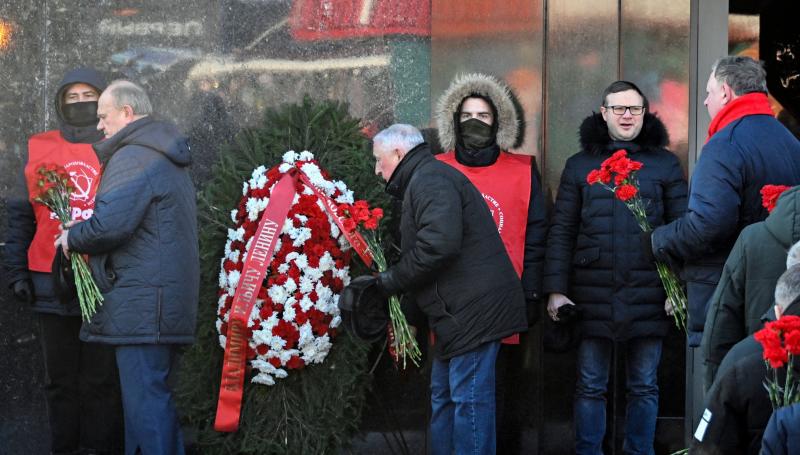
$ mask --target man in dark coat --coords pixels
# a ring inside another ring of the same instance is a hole
[[[199,260],[196,217],[195,193],[187,168],[190,163],[188,143],[172,124],[151,118],[152,107],[146,94],[139,86],[127,81],[118,81],[111,84],[100,98],[98,108],[99,128],[107,138],[94,146],[106,166],[97,195],[94,216],[65,230],[56,242],[63,248],[89,255],[93,275],[105,300],[90,321],[83,324],[81,336],[84,340],[114,345],[121,384],[125,419],[126,453],[183,454],[183,443],[175,407],[167,380],[178,345],[193,343],[194,338],[199,287]]]
[[[782,194],[775,208],[765,221],[752,224],[742,230],[725,264],[720,281],[711,299],[703,337],[702,348],[706,364],[706,388],[710,387],[720,363],[732,346],[747,336],[752,334],[763,326],[762,317],[773,306],[775,285],[779,277],[786,269],[787,250],[800,239],[800,187],[795,187]]]
[[[539,172],[533,156],[508,152],[521,142],[521,123],[522,113],[518,110],[511,91],[505,83],[494,77],[478,73],[458,76],[438,100],[436,114],[439,139],[446,152],[435,157],[463,172],[482,194],[486,200],[515,269],[522,282],[525,293],[528,324],[532,326],[541,310],[541,286],[547,228],[547,216]],[[523,355],[519,333],[503,339],[498,357],[496,383],[498,450],[503,453],[515,453],[519,451],[521,420],[518,416],[526,412],[520,394],[523,389],[515,383],[524,380],[522,374]]]
[[[666,297],[654,263],[640,243],[641,229],[629,209],[603,186],[587,184],[587,175],[619,149],[627,150],[630,158],[644,164],[637,173],[640,195],[646,204],[648,222],[655,227],[682,216],[686,206],[686,183],[678,158],[665,148],[669,138],[659,118],[648,112],[648,100],[634,84],[622,80],[611,84],[602,95],[601,113],[586,118],[580,128],[581,151],[568,159],[562,174],[548,239],[543,291],[549,294],[548,312],[553,320],[557,320],[559,308],[575,304],[580,314],[581,342],[578,351],[578,376],[575,403],[576,447],[577,454],[600,454],[605,431],[606,392],[613,351],[618,340],[626,342],[628,396],[624,448],[627,453],[652,453],[658,404],[657,371],[661,355],[662,343],[671,323],[665,310]]]
[[[735,345],[725,357],[706,399],[705,409],[695,431],[691,453],[706,454],[758,454],[762,444],[762,436],[772,413],[772,405],[763,381],[771,377],[763,358],[763,347],[751,335]],[[775,320],[785,315],[800,315],[800,265],[795,265],[782,274],[775,289]],[[785,381],[786,367],[779,369],[778,379],[779,383]],[[793,367],[793,376],[800,374],[800,366],[795,361]]]
[[[711,120],[707,140],[693,172],[687,214],[678,220],[654,230],[651,240],[653,253],[657,259],[672,264],[683,264],[688,298],[688,343],[691,348],[692,374],[687,377],[687,393],[691,394],[690,417],[696,420],[701,410],[705,371],[700,352],[695,352],[701,341],[709,302],[722,273],[723,265],[740,231],[748,225],[765,219],[768,213],[762,205],[760,191],[767,184],[792,186],[800,183],[800,143],[773,115],[768,101],[764,68],[759,63],[747,57],[735,56],[718,59],[708,79],[706,103]]]
[[[106,86],[103,76],[92,68],[78,68],[68,72],[61,81],[55,97],[55,110],[59,124],[59,129],[37,134],[31,137],[18,184],[8,200],[8,226],[4,259],[10,287],[17,298],[30,304],[36,314],[45,367],[45,395],[50,426],[52,453],[77,453],[81,450],[103,453],[122,450],[122,411],[113,349],[102,345],[81,342],[79,338],[81,323],[78,299],[74,293],[57,291],[51,271],[56,253],[52,240],[57,233],[59,224],[47,207],[35,201],[39,167],[49,163],[61,166],[69,173],[75,189],[70,199],[70,211],[73,219],[80,220],[91,217],[100,173],[100,164],[91,144],[103,137],[96,129],[97,100]]]
[[[401,257],[397,263],[378,275],[378,286],[387,295],[405,293],[427,317],[435,339],[431,383],[431,450],[432,454],[470,453],[495,454],[495,362],[501,339],[527,329],[522,288],[483,197],[464,175],[455,169],[434,159],[418,130],[408,125],[393,125],[375,136],[373,150],[376,161],[376,172],[387,181],[386,192],[402,200],[401,235]]]

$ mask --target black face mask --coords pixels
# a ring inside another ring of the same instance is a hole
[[[464,147],[469,150],[479,150],[487,147],[493,144],[494,140],[492,132],[492,126],[487,124],[476,118],[472,118],[460,123],[460,129],[461,137]]]
[[[90,101],[88,102],[80,102],[61,105],[61,111],[65,122],[70,125],[80,127],[90,126],[91,125],[97,123],[97,111],[98,101]]]

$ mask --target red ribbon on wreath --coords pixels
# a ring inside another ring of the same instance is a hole
[[[356,231],[346,231],[337,212],[337,204],[317,188],[303,172],[295,168],[282,176],[271,192],[269,203],[264,212],[255,235],[238,283],[230,311],[217,411],[214,427],[217,432],[235,432],[238,428],[240,418],[248,341],[247,334],[247,322],[253,307],[275,250],[276,242],[279,237],[296,193],[296,184],[299,179],[322,201],[325,208],[350,244],[368,267],[372,262],[372,255],[363,237]]]

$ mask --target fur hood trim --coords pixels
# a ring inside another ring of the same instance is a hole
[[[606,150],[606,145],[612,141],[608,134],[608,128],[600,113],[594,113],[582,121],[579,131],[580,142],[582,150],[594,154],[599,154]],[[669,142],[669,137],[666,128],[661,120],[654,114],[646,112],[641,132],[633,141],[645,150],[665,148]]]
[[[514,101],[514,97],[507,84],[492,76],[479,73],[459,74],[453,81],[448,89],[442,94],[437,103],[435,114],[439,138],[442,148],[446,151],[453,150],[456,145],[454,114],[464,99],[472,94],[478,94],[484,97],[491,99],[497,111],[497,131],[496,142],[501,150],[506,150],[519,146],[521,125],[520,124],[521,115]]]

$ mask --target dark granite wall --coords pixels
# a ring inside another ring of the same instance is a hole
[[[349,102],[351,115],[364,119],[365,131],[375,132],[396,120],[427,127],[429,112],[429,33],[411,24],[393,24],[394,35],[381,33],[389,17],[380,2],[368,2],[346,14],[330,15],[331,1],[251,0],[0,0],[0,79],[3,83],[0,101],[0,244],[6,237],[6,198],[20,170],[28,135],[56,127],[52,103],[59,80],[68,69],[78,66],[95,66],[110,79],[127,78],[142,84],[151,96],[157,114],[176,122],[193,140],[194,178],[202,183],[219,150],[240,128],[258,123],[264,108],[299,101],[305,96]],[[0,289],[0,454],[48,454],[49,442],[45,407],[42,391],[43,371],[34,318],[28,308],[12,299],[4,284]],[[424,423],[425,403],[410,407],[419,414],[398,418]],[[417,2],[418,17],[428,18],[428,3]],[[415,391],[423,387],[417,373],[407,390]],[[384,421],[373,427],[393,425]]]
[[[349,101],[351,114],[364,120],[364,132],[372,132],[398,121],[425,127],[430,125],[431,106],[457,71],[490,71],[506,79],[517,91],[526,110],[527,129],[522,152],[537,155],[547,185],[554,191],[565,159],[575,151],[577,123],[594,108],[599,91],[617,76],[640,82],[669,127],[674,149],[684,158],[688,131],[688,0],[657,6],[646,0],[600,0],[587,10],[585,0],[504,0],[502,8],[491,2],[461,2],[454,0],[363,1],[311,0],[0,0],[0,128],[0,244],[5,237],[5,201],[20,166],[28,135],[56,126],[51,99],[65,70],[81,65],[97,66],[109,79],[128,78],[141,83],[152,96],[157,114],[174,121],[193,139],[194,177],[202,184],[219,150],[240,128],[256,124],[264,108],[301,100],[303,96]],[[5,286],[0,286],[0,454],[46,454],[49,442],[43,397],[41,357],[30,310],[10,298]],[[541,350],[539,325],[524,340],[519,384],[523,453],[570,453],[572,449],[572,396],[574,389],[574,353],[552,354]],[[365,437],[352,452],[361,453],[422,452],[427,414],[426,370],[397,374],[385,358],[379,362],[369,407],[362,425]],[[682,447],[683,345],[681,334],[669,334],[660,377],[662,401],[656,447],[659,454]],[[610,446],[619,448],[625,388],[618,381],[610,385]],[[615,371],[621,379],[624,366],[620,360]],[[404,428],[405,435],[390,432]]]

